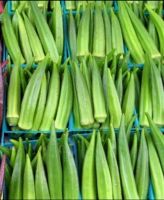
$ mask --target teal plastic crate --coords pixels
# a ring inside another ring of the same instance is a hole
[[[67,17],[69,12],[65,7],[65,2],[63,1],[61,1],[61,3],[63,14],[64,33],[64,51],[63,62],[71,55],[70,53],[68,37],[67,26]],[[4,107],[3,121],[2,130],[2,136],[1,143],[3,143],[5,135],[7,135],[9,136],[13,134],[14,133],[18,135],[20,134],[33,133],[34,135],[41,131],[11,131],[8,126],[7,124],[6,117],[6,96],[5,94]],[[91,132],[94,130],[92,129],[86,129],[80,128],[82,129],[77,129],[74,125],[73,113],[72,113],[69,120],[68,126],[69,132],[73,132],[74,133],[79,132],[83,133],[87,131],[87,132]],[[136,127],[140,129],[141,129],[140,124],[138,118],[136,118],[133,127],[131,131],[135,131],[135,129]],[[3,52],[3,61],[5,61],[7,57],[8,53],[4,45]],[[114,9],[116,13],[118,10],[119,9],[116,1],[114,1]],[[136,66],[135,64],[131,63],[130,59],[128,65],[129,69],[134,67],[135,66]],[[11,15],[12,13],[11,6],[11,2],[10,2],[8,7],[8,11]],[[49,133],[49,131],[42,131],[42,133]],[[143,66],[143,64],[139,64],[141,65],[137,65],[138,66],[142,68]],[[135,109],[134,112],[138,117],[138,112],[137,114]],[[74,15],[75,13],[76,15],[76,11],[72,11]],[[162,129],[160,130],[164,132],[164,128],[160,128]],[[61,133],[63,131],[57,131],[57,133]],[[23,64],[22,67],[24,67],[27,65]],[[125,46],[125,51],[126,53],[127,49]],[[34,63],[34,67],[37,67],[36,63],[35,65]],[[103,131],[108,131],[108,129],[107,129]]]
[[[74,156],[74,161],[75,159],[76,168],[78,165],[78,159],[77,148],[76,144],[74,140],[74,136],[72,135],[70,135],[69,138],[69,144],[71,148],[73,156]],[[155,200],[153,188],[151,181],[150,182],[148,194],[148,199],[151,200]],[[8,195],[4,184],[4,200],[7,200],[8,199]],[[7,143],[6,142],[3,146],[10,148],[14,145],[10,142]],[[37,141],[38,140],[31,140],[28,142],[32,144],[32,146],[36,146],[35,145]],[[79,196],[79,200],[82,200],[82,196],[80,192]],[[86,137],[88,136],[88,134],[86,131],[83,135]],[[24,145],[25,145],[28,143],[25,141],[23,141]],[[57,139],[60,140],[60,138]]]
[[[30,131],[16,130],[12,131],[8,125],[6,120],[6,116],[7,100],[7,87],[8,86],[4,85],[4,90],[5,92],[4,97],[3,114],[2,131],[1,144],[5,143],[5,136],[8,136],[10,139],[10,136],[14,134],[18,135],[22,135],[26,134],[31,133],[35,135],[39,133],[44,133],[46,134],[51,132],[49,131]],[[66,40],[66,19],[63,11],[63,15],[64,33],[64,44],[63,55],[62,64],[67,59],[67,55]],[[3,47],[3,55],[2,57],[3,61],[6,61],[8,54],[7,50],[4,44]],[[9,1],[8,7],[8,11],[11,16],[13,13],[13,11],[11,9],[11,2]],[[64,10],[64,3],[65,2],[61,1],[62,10]],[[61,130],[60,130],[55,131],[59,134],[63,131]],[[26,67],[26,64],[22,64],[21,67]],[[34,69],[36,66],[37,68],[37,64],[33,64]],[[5,72],[5,69],[4,70]]]
[[[77,167],[77,153],[76,146],[74,142],[70,136],[68,139],[68,142],[71,149],[75,162],[75,163]],[[5,184],[5,182],[4,180],[3,199],[6,200],[8,199],[8,196]],[[14,145],[10,142],[6,143],[2,146],[9,148],[10,148]],[[31,143],[33,147],[36,145],[37,140],[30,140],[29,143]],[[27,142],[25,141],[22,142],[24,143],[22,144],[27,145]],[[60,139],[61,138],[57,138],[58,142]],[[80,193],[79,196],[80,198]]]
[[[70,117],[69,124],[69,130],[73,132],[82,132],[82,133],[87,131],[90,132],[94,130],[92,129],[83,129],[85,128],[77,129],[74,125],[74,119],[73,112]],[[137,116],[135,121],[134,122],[133,127],[131,131],[135,131],[135,128],[139,128],[137,129],[141,130],[141,128],[139,120],[139,112],[138,114],[135,108],[134,113]],[[144,64],[140,63],[142,64],[136,64],[132,62],[131,57],[128,61],[128,66],[129,70],[135,67],[139,67],[139,68],[143,69],[144,65]],[[70,57],[71,57],[71,53],[69,44],[68,31],[68,26],[66,29],[67,33],[66,34],[66,40],[67,56]],[[116,0],[115,0],[113,4],[114,8],[114,11],[117,13],[119,10],[119,8]],[[67,22],[67,17],[70,11],[69,11],[64,8],[64,11],[63,9],[65,16]],[[129,50],[128,49],[124,43],[124,51],[125,53]],[[164,127],[163,127],[161,128],[160,129],[164,134]],[[71,11],[74,14],[72,15],[76,15],[77,12],[75,11]],[[107,131],[108,131],[108,129],[104,130]],[[66,24],[67,26],[67,23]]]
[[[155,200],[154,190],[153,189],[152,181],[150,179],[149,189],[148,190],[147,199],[150,200]],[[91,133],[86,132],[82,135],[85,137],[89,137],[87,136],[91,134]],[[75,141],[74,143],[76,147],[75,150],[76,148],[76,154],[77,156],[76,157],[78,158],[77,145],[77,144]],[[77,162],[78,175],[80,172],[79,171],[78,164],[78,160],[77,158],[76,164]],[[80,194],[80,199],[82,199],[82,197]],[[73,135],[73,140],[75,140],[74,136]],[[132,135],[132,132],[131,133]]]
[[[74,124],[74,118],[73,113],[72,113],[69,120],[69,126],[68,126],[70,131],[73,132],[83,132],[81,133],[88,131],[88,132],[92,132],[94,130],[92,129],[80,128],[80,129],[75,127]],[[136,116],[136,118],[134,122],[133,127],[131,131],[133,131],[133,132],[137,129],[135,128],[139,128],[139,122],[138,115],[136,111],[136,110],[135,108],[134,113]],[[67,56],[70,57],[71,57],[71,53],[69,45],[68,30],[68,26],[66,29],[67,32],[66,36],[66,40]],[[114,9],[116,13],[118,9],[118,7],[116,1],[114,1]],[[64,9],[65,17],[67,18],[68,15],[70,11],[67,11],[69,10]],[[130,64],[130,62],[128,65],[129,69],[135,66],[133,65],[135,64]],[[75,16],[77,12],[76,11],[72,11],[70,12],[74,12],[73,13]],[[104,129],[104,131],[108,131],[110,129]],[[127,51],[127,49],[125,46],[125,51]],[[119,129],[115,129],[116,131]]]
[[[11,134],[15,133],[19,135],[20,134],[22,135],[28,133],[33,133],[34,135],[38,133],[38,131],[10,131],[7,125],[5,114],[6,104],[4,107],[3,125],[2,130],[2,136],[1,143],[5,146],[11,146],[11,143],[5,140],[6,135],[7,136],[9,140]],[[61,5],[62,4],[64,19],[63,17],[64,23],[64,32],[65,36],[64,49],[64,60],[69,56],[70,56],[68,40],[67,36],[67,23],[66,18],[68,13],[69,13],[66,9],[64,3],[64,1],[61,1]],[[71,134],[75,134],[80,132],[82,134],[86,135],[90,134],[93,130],[94,129],[76,129],[74,126],[74,122],[73,115],[72,113],[69,122],[68,129]],[[156,198],[154,198],[153,190],[151,182],[150,184],[148,198],[152,200]],[[7,54],[6,48],[3,52],[3,60],[6,60]],[[129,60],[128,67],[130,68],[134,67],[135,64],[130,61]],[[138,118],[135,122],[135,123],[134,127],[138,127],[139,127],[139,121]],[[117,11],[118,9],[116,1],[114,1],[115,10]],[[78,149],[74,148],[74,155],[77,155],[77,150]],[[36,142],[36,140],[31,140],[31,143],[35,144]],[[12,14],[13,11],[12,11],[10,7],[9,13]],[[137,65],[142,68],[143,66],[143,64]],[[134,128],[131,131],[132,134],[135,130],[135,128]],[[161,130],[164,134],[164,128],[161,128]],[[61,134],[62,131],[57,131],[58,134]],[[49,131],[45,131],[46,134],[50,133]],[[75,13],[76,15],[76,11],[72,11],[74,15]],[[77,156],[75,159],[77,164]],[[26,65],[22,65],[23,68]],[[108,131],[108,129],[107,129],[103,131]],[[81,195],[80,198],[78,199],[81,199]],[[6,102],[5,100],[4,102]],[[116,131],[118,131],[117,129]]]

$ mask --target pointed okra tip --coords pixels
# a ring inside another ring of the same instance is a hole
[[[28,152],[26,155],[26,165],[29,165],[31,163],[30,158]]]
[[[42,155],[41,152],[41,148],[39,148],[37,155],[37,167],[41,165],[43,165]]]

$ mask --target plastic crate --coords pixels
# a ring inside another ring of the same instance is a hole
[[[73,112],[70,117],[69,124],[69,130],[73,132],[80,132],[93,131],[93,129],[77,129],[74,125],[74,119]],[[135,121],[134,122],[132,130],[133,131],[136,129],[134,128],[139,128],[140,131],[141,129],[141,128],[139,120],[139,112],[138,114],[135,108],[134,112],[136,116],[137,116]],[[143,69],[144,65],[145,64],[136,64],[133,62],[132,61],[130,57],[128,61],[128,66],[129,70],[135,67],[139,67],[139,68]],[[68,57],[71,57],[71,53],[69,44],[68,31],[68,27],[66,27],[67,34],[66,35],[66,43],[67,53]],[[116,0],[115,0],[113,4],[114,8],[114,11],[117,13],[119,10],[119,8]],[[68,15],[70,11],[69,11],[64,8],[64,11],[63,9],[65,16],[66,19]],[[129,50],[128,49],[124,43],[124,51],[125,53]],[[160,129],[164,134],[164,127],[163,127],[161,128]],[[75,11],[71,11],[74,14],[72,15],[76,15],[77,12]],[[163,13],[164,15],[164,11],[163,9]],[[67,18],[66,21],[68,21]]]
[[[8,86],[4,85],[4,97],[3,114],[2,131],[1,144],[4,144],[5,142],[5,136],[7,135],[9,139],[11,135],[14,134],[21,135],[29,133],[33,133],[35,136],[38,133],[50,133],[50,131],[25,131],[21,130],[13,131],[11,130],[7,123],[6,117],[7,99],[7,87]],[[66,39],[66,21],[65,16],[63,11],[63,15],[64,33],[64,42],[63,55],[62,64],[66,60],[68,56],[67,56]],[[5,61],[7,59],[8,53],[6,48],[4,44],[3,47],[3,61]],[[9,1],[8,6],[8,11],[11,16],[13,13],[13,11],[11,9],[11,1]],[[65,2],[61,1],[62,11],[64,8],[64,3]],[[60,130],[55,131],[59,134],[63,131],[61,130]],[[21,67],[26,67],[26,64],[22,64]],[[34,69],[36,66],[37,68],[37,64],[33,64]]]
[[[150,180],[148,192],[147,197],[148,200],[155,200],[154,192],[151,180]],[[85,137],[88,137],[89,133],[90,135],[91,133],[86,132],[82,135]],[[77,144],[75,141],[74,143],[76,147],[76,154],[78,158],[77,148]],[[78,164],[78,160],[76,161],[77,163],[78,175],[80,172],[79,171]],[[81,198],[79,199],[82,199],[82,196],[80,196]],[[131,133],[132,135],[132,132]],[[74,138],[73,139],[74,141]]]
[[[63,14],[63,24],[64,32],[63,30],[64,36],[64,40],[63,55],[62,62],[64,62],[66,60],[67,56],[67,51],[65,43],[66,43],[66,22],[64,12],[63,10],[65,9],[64,6],[64,1],[60,0],[62,1],[60,1]],[[14,12],[12,9],[12,1],[8,1],[10,0],[6,1],[8,2],[7,7],[8,14],[11,16],[15,13]],[[3,51],[3,61],[5,61],[7,59],[8,53],[7,49],[4,44]],[[50,15],[53,13],[50,11],[48,11],[47,14]],[[37,64],[35,63],[34,62],[33,67],[37,67]],[[25,67],[26,65],[27,64],[22,64],[22,67]]]
[[[93,129],[79,128],[81,129],[76,128],[74,125],[74,118],[73,113],[72,113],[69,120],[69,130],[72,132],[80,132],[93,131]],[[134,124],[132,130],[133,131],[135,131],[136,128],[139,128],[139,123],[138,116],[136,112],[136,108],[134,111],[134,114],[137,116],[134,122]],[[66,37],[66,43],[67,53],[68,57],[71,57],[71,53],[69,45],[68,32],[67,31]],[[114,6],[115,13],[116,11],[117,13],[118,7],[116,1],[114,1],[115,8]],[[64,11],[64,12],[66,16],[65,15],[66,19],[68,14],[69,14],[69,10],[68,12],[65,8]],[[133,67],[134,67],[134,65],[129,63],[128,65],[129,69]],[[77,12],[75,11],[70,11],[73,12],[73,13],[75,16]],[[107,131],[110,129],[105,129],[105,131]],[[68,31],[68,26],[67,28],[66,26],[67,29],[65,30]],[[116,128],[115,130],[117,130]]]
[[[5,103],[4,107],[4,111],[3,120],[2,133],[1,144],[4,146],[12,147],[10,146],[12,145],[8,140],[13,133],[20,135],[19,134],[33,133],[34,135],[38,133],[40,133],[40,131],[10,131],[7,125],[6,118],[6,101],[3,102]],[[64,32],[65,41],[64,42],[64,60],[71,55],[70,54],[70,53],[68,41],[67,26],[67,22],[66,18],[69,12],[70,11],[66,10],[64,1],[61,1],[61,3],[63,11]],[[71,114],[69,121],[68,127],[68,131],[72,134],[81,133],[84,135],[86,135],[90,134],[93,130],[94,129],[77,129],[74,127],[74,123],[73,114]],[[150,184],[148,198],[152,200],[156,198],[154,198],[153,190],[151,182]],[[75,145],[73,143],[73,152],[76,164],[77,164],[77,149]],[[136,119],[134,126],[131,131],[132,134],[135,130],[135,127],[139,127],[140,131],[141,129],[141,127],[139,125],[139,121],[140,120]],[[134,66],[143,67],[143,64],[136,65],[129,60],[128,66],[129,68],[133,68]],[[5,50],[3,52],[3,60],[6,60],[7,56],[7,51],[4,47]],[[117,1],[114,1],[114,5],[115,11],[118,11]],[[13,14],[13,12],[11,8],[11,2],[10,2],[8,10],[10,14]],[[37,143],[36,142],[36,140],[31,140],[30,142],[33,144]],[[61,134],[63,132],[61,131],[57,131],[57,134]],[[50,133],[50,131],[43,131],[43,133]],[[164,128],[161,128],[161,130],[164,134]],[[74,15],[75,13],[76,15],[76,11],[72,11]],[[82,199],[81,196],[82,195],[79,195],[79,199]],[[108,131],[108,129],[104,129],[103,131]],[[7,136],[7,141],[5,141],[5,137]],[[26,65],[22,65],[23,68]],[[5,100],[6,100],[6,94],[5,96]],[[115,130],[118,131],[118,129]]]
[[[77,153],[76,146],[74,142],[71,138],[70,136],[68,139],[68,142],[71,149],[75,162],[75,163],[77,167]],[[7,193],[5,184],[4,183],[3,195],[3,199],[6,200],[8,199],[8,195]],[[14,145],[10,142],[7,143],[2,146],[4,146],[10,148]],[[37,140],[30,140],[29,143],[31,143],[34,148],[34,145],[36,145]],[[24,145],[25,145],[28,143],[25,141],[23,141]],[[61,138],[57,138],[58,142],[60,139]],[[80,198],[80,193],[79,196]]]

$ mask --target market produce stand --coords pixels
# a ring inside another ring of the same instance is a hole
[[[2,62],[0,70],[0,122],[2,117],[1,155],[5,154],[7,158],[5,169],[0,178],[1,182],[5,181],[4,199],[56,199],[140,199],[164,199],[164,144],[163,140],[164,126],[164,26],[163,16],[164,12],[162,1],[144,2],[100,1],[45,1],[39,2],[13,1],[7,1],[3,13],[1,26],[3,35]],[[2,172],[6,158],[2,157]]]

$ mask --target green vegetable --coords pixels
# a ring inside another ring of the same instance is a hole
[[[111,38],[112,36],[112,49],[116,49],[115,50],[114,54],[117,55],[121,54],[121,58],[123,58],[122,54],[124,54],[123,41],[122,33],[119,21],[117,17],[113,11],[113,9],[111,9],[111,19],[112,33]]]
[[[41,86],[39,94],[38,104],[35,112],[34,120],[32,130],[39,130],[40,125],[42,120],[45,107],[46,103],[47,91],[47,83],[46,76],[45,73],[42,79]]]
[[[138,194],[134,177],[131,161],[130,156],[129,149],[126,136],[125,129],[125,122],[124,115],[122,115],[118,138],[118,152],[119,164],[121,179],[122,184],[123,188],[123,194],[124,198],[129,199],[139,199]],[[127,172],[128,170],[128,174]]]
[[[159,15],[151,9],[150,5],[146,4],[146,6],[145,4],[146,8],[148,11],[150,15],[151,19],[155,26],[157,30],[159,38],[160,44],[160,51],[162,56],[164,56],[164,23],[161,17],[159,16],[161,15]]]
[[[34,178],[32,168],[30,159],[28,153],[26,156],[26,162],[24,171],[24,175],[23,190],[23,199],[35,199],[35,193]]]
[[[39,65],[35,71],[34,72],[26,88],[25,94],[24,94],[21,106],[20,118],[19,119],[18,126],[22,129],[28,130],[32,128],[34,117],[34,116],[36,109],[37,103],[39,96],[39,92],[41,87],[42,79],[44,75],[47,64],[49,60],[49,56],[47,55],[43,61],[39,63]]]
[[[113,199],[122,199],[122,195],[121,184],[119,170],[117,163],[117,161],[115,153],[113,150],[113,148],[110,140],[108,138],[108,145],[107,154],[107,158],[109,169],[111,175],[112,187]]]
[[[90,11],[88,7],[87,7],[83,14],[81,19],[80,22],[78,29],[77,42],[77,56],[84,56],[89,55],[89,39],[90,41],[89,35],[90,29],[89,31],[90,27]]]
[[[141,88],[140,103],[139,112],[140,124],[143,126],[148,126],[148,122],[145,114],[147,111],[152,118],[152,100],[151,96],[150,79],[150,68],[148,56],[145,56],[145,62],[142,74]]]
[[[127,86],[123,99],[122,112],[124,113],[125,117],[125,125],[129,124],[130,121],[133,115],[135,107],[135,84],[133,71],[130,75],[130,79]]]
[[[54,118],[56,114],[58,103],[60,92],[60,82],[59,71],[58,66],[54,63],[52,66],[51,71],[51,75],[49,83],[49,89],[48,91],[46,104],[44,112],[42,121],[40,126],[40,130],[50,130],[51,125]]]
[[[35,185],[36,199],[50,199],[50,196],[47,182],[46,177],[46,176],[44,168],[42,159],[40,150],[38,153],[37,160],[37,164],[35,176]]]
[[[29,40],[25,26],[23,19],[17,10],[16,9],[16,13],[18,18],[18,23],[19,33],[21,44],[22,50],[27,64],[29,62],[33,59],[32,51],[32,47],[30,45]]]
[[[14,67],[12,69],[10,76],[8,91],[7,100],[7,113],[6,117],[9,125],[12,126],[16,126],[18,124],[20,113],[21,96],[20,79],[20,72],[19,67],[20,67],[18,63],[15,63]]]
[[[78,179],[77,170],[72,153],[68,144],[68,133],[65,133],[63,136],[62,154],[63,173],[63,198],[66,199],[78,199],[79,193],[79,184]]]
[[[125,2],[119,1],[118,2],[119,10],[118,15],[122,30],[124,39],[135,62],[138,63],[144,63],[144,53],[141,45],[138,39],[135,31],[125,6]]]
[[[41,41],[45,52],[48,53],[49,53],[51,60],[56,63],[59,61],[59,55],[57,49],[56,44],[55,42],[52,34],[44,16],[41,11],[38,7],[36,3],[37,2],[29,2],[31,9],[34,20],[35,25],[39,35]]]
[[[120,124],[121,119],[121,115],[122,113],[120,104],[116,89],[114,82],[112,78],[110,69],[108,68],[107,67],[107,59],[106,59],[104,67],[103,76],[103,85],[105,97],[107,110],[109,112],[110,116],[111,123],[113,124],[114,128],[118,128]]]
[[[164,125],[164,100],[163,102],[164,96],[164,89],[162,79],[160,72],[160,71],[155,64],[149,57],[149,64],[151,80],[151,85],[152,103],[152,114],[154,123],[160,126]]]
[[[67,65],[66,64],[64,71],[63,78],[62,82],[61,91],[59,102],[57,113],[55,121],[55,125],[56,129],[65,129],[67,125],[71,111],[72,107],[73,95],[72,81],[70,72]]]
[[[16,156],[16,148],[13,146],[11,150],[10,163],[10,165],[14,168]]]
[[[140,141],[138,155],[136,163],[136,173],[135,177],[136,183],[137,188],[140,199],[147,199],[148,190],[149,184],[149,163],[148,150],[145,137],[145,132],[143,128],[140,138]]]
[[[137,159],[138,147],[137,132],[135,132],[133,136],[133,140],[132,145],[130,152],[131,161],[133,170],[134,171],[136,164]]]
[[[94,117],[97,122],[101,123],[105,122],[107,115],[105,104],[105,100],[103,92],[103,86],[99,69],[98,68],[97,64],[94,58],[93,57],[92,74],[92,81],[91,79],[92,85],[92,95],[94,111]]]
[[[136,31],[136,33],[145,52],[151,56],[151,58],[156,58],[156,59],[161,57],[161,55],[156,46],[154,42],[146,29],[142,23],[129,7],[128,7],[126,3],[125,5],[127,10],[130,18],[134,27]]]
[[[147,112],[146,115],[150,126],[151,128],[151,135],[156,148],[158,153],[159,158],[161,162],[161,166],[164,173],[164,156],[163,158],[164,152],[164,139],[162,134],[155,124],[154,123],[152,119],[151,118]]]
[[[80,123],[83,127],[84,126],[92,125],[94,121],[93,117],[93,113],[92,108],[91,99],[88,88],[87,89],[87,84],[82,73],[76,63],[74,63],[75,73],[75,81],[77,94],[80,117]]]
[[[46,158],[46,165],[47,171],[48,183],[50,194],[51,199],[62,199],[62,169],[61,164],[60,155],[58,147],[58,145],[56,137],[56,133],[54,127],[54,123],[52,123],[51,129],[51,133],[49,142],[47,147]]]
[[[24,23],[28,37],[32,52],[33,52],[34,58],[36,62],[41,61],[45,57],[41,43],[36,31],[33,25],[29,19],[26,15],[27,14],[23,13]]]
[[[77,40],[76,27],[75,20],[73,15],[71,11],[69,12],[68,21],[68,28],[69,44],[70,48],[71,56],[73,59],[76,58],[77,44]]]
[[[80,114],[78,104],[77,92],[76,90],[75,79],[74,72],[75,74],[73,67],[71,68],[71,72],[73,87],[73,99],[74,97],[73,102],[73,110],[74,124],[75,128],[80,128],[81,124],[80,126]]]
[[[96,199],[97,195],[96,183],[96,173],[95,156],[95,143],[96,131],[93,131],[89,145],[87,149],[83,164],[82,179],[82,195],[83,199]]]
[[[102,144],[100,136],[100,132],[98,132],[97,135],[97,140],[95,153],[96,155],[96,171],[97,183],[97,187],[98,195],[99,199],[112,199],[113,196],[112,191],[112,186],[111,177],[107,161],[104,150]]]
[[[155,148],[152,142],[151,137],[151,136],[147,134],[146,136],[149,154],[150,169],[151,177],[152,182],[155,195],[155,198],[158,199],[162,199],[164,196],[164,189],[163,191],[164,185],[164,178],[162,170],[158,156]]]
[[[113,127],[113,125],[114,124],[110,123],[109,128],[109,136],[110,142],[112,146],[112,149],[115,154],[116,157],[117,154],[117,149],[116,138],[115,131]]]
[[[19,138],[19,146],[16,157],[15,163],[12,174],[9,188],[9,199],[22,199],[23,197],[23,178],[22,180],[24,167],[25,159],[25,154],[23,145],[22,140],[23,139]]]
[[[93,50],[92,55],[96,57],[105,57],[105,30],[103,18],[102,13],[102,11],[100,7],[96,5],[95,9],[94,18],[94,24],[93,41]]]
[[[64,55],[63,54],[63,46],[64,40],[63,25],[62,8],[61,9],[60,1],[56,1],[54,5],[53,11],[52,14],[52,31],[56,44],[57,49],[60,56]]]
[[[105,51],[107,56],[112,50],[112,37],[108,37],[111,36],[112,36],[112,30],[111,21],[108,15],[107,8],[108,7],[104,6],[103,11],[104,26],[105,28],[105,37],[106,49]]]
[[[10,55],[14,63],[17,63],[19,61],[21,64],[24,63],[25,60],[24,59],[19,46],[18,41],[14,32],[13,25],[12,27],[11,19],[8,13],[7,9],[8,3],[7,3],[5,7],[4,13],[3,15],[2,32],[3,36],[5,43],[5,44]]]

